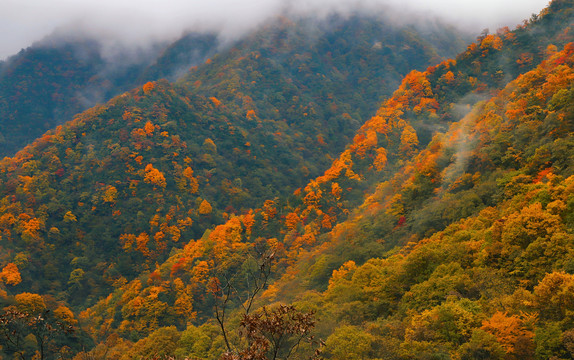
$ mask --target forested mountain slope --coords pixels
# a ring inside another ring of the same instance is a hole
[[[52,130],[13,157],[2,160],[0,191],[4,197],[2,212],[2,263],[13,263],[19,258],[23,282],[17,286],[22,290],[51,294],[81,307],[109,292],[112,286],[133,278],[190,240],[201,237],[205,230],[235,214],[243,213],[292,192],[325,169],[343,146],[335,141],[349,136],[359,125],[361,107],[392,91],[389,87],[410,66],[425,66],[437,60],[438,52],[412,29],[395,29],[380,23],[374,18],[353,17],[338,20],[324,29],[313,31],[317,38],[312,41],[304,37],[310,30],[299,30],[309,19],[272,25],[255,33],[248,39],[197,68],[176,85],[165,81],[151,82],[76,116],[74,120]],[[187,40],[173,45],[149,72],[163,75],[177,63],[179,54],[186,49]],[[365,53],[365,81],[359,81],[358,74],[350,74],[355,49]],[[401,35],[401,46],[413,48],[389,57],[383,46],[399,46],[395,36]],[[316,74],[324,59],[320,56],[333,56],[328,74]],[[351,100],[336,92],[346,91],[352,85],[357,92]],[[261,37],[288,39],[287,43],[278,42],[262,43]],[[457,37],[445,31],[446,43]],[[348,81],[341,85],[331,72]],[[332,37],[349,45],[327,42]],[[297,64],[287,63],[300,53]],[[324,80],[306,81],[310,75]],[[358,109],[352,116],[344,110]],[[373,48],[375,38],[380,46]]]
[[[74,115],[99,103],[106,102],[112,97],[148,81],[181,74],[181,68],[203,63],[207,57],[215,53],[218,44],[214,35],[191,34],[187,35],[165,50],[166,44],[158,43],[145,50],[128,50],[108,49],[97,39],[77,37],[71,38],[55,34],[7,59],[0,68],[0,156],[11,156],[47,131],[72,119]]]
[[[279,26],[276,21],[243,39],[223,44],[217,34],[190,32],[172,44],[158,43],[146,49],[122,49],[105,44],[97,38],[72,37],[57,33],[39,42],[2,62],[0,71],[0,156],[12,155],[48,130],[71,119],[75,114],[99,103],[105,102],[113,96],[149,81],[165,78],[172,81],[188,72],[190,67],[203,63],[218,51],[228,64],[222,65],[234,70],[240,53],[261,52],[270,60],[269,53],[277,50],[273,46],[284,46],[273,60],[275,69],[284,72],[286,77],[297,76],[307,84],[312,80],[319,80],[320,84],[306,92],[306,96],[330,97],[329,104],[345,105],[344,109],[330,111],[329,116],[334,118],[344,113],[362,111],[361,116],[365,116],[365,108],[372,110],[379,100],[388,95],[404,75],[413,68],[426,67],[442,58],[454,56],[464,43],[454,29],[430,23],[417,29],[412,27],[383,24],[378,18],[358,15],[350,19],[337,16],[322,21],[312,18],[293,20],[283,19]],[[195,78],[214,86],[225,82],[220,77],[208,75]],[[258,101],[263,89],[248,89],[244,85],[242,94]],[[349,97],[349,85],[353,85],[360,94]],[[333,66],[327,71],[321,71],[322,61]],[[280,102],[275,96],[266,102]],[[205,86],[197,90],[205,96]],[[360,125],[361,119],[355,119],[354,126]],[[361,67],[349,66],[360,61]],[[228,51],[231,46],[237,47],[235,51]],[[288,40],[282,45],[274,42]],[[300,81],[296,88],[304,86]],[[346,83],[339,81],[348,78]]]
[[[482,355],[494,358],[571,358],[569,302],[567,294],[571,286],[572,212],[571,200],[572,150],[571,98],[573,53],[568,32],[571,22],[572,1],[555,1],[543,13],[515,31],[483,36],[455,60],[408,75],[395,93],[359,131],[355,139],[330,170],[291,197],[234,218],[189,244],[150,274],[130,283],[83,314],[95,333],[104,334],[114,329],[127,338],[137,338],[155,326],[159,329],[128,352],[129,342],[120,342],[114,349],[135,356],[150,353],[150,344],[168,333],[172,335],[172,353],[203,358],[218,357],[224,344],[216,322],[204,321],[212,316],[215,298],[209,292],[215,278],[222,284],[232,284],[237,292],[227,305],[238,307],[250,286],[245,283],[269,253],[273,255],[275,281],[266,289],[258,303],[293,302],[299,309],[317,311],[319,335],[327,339],[325,354],[333,358],[430,358],[475,358]],[[499,67],[502,59],[513,66],[506,71],[525,72],[507,85],[495,73],[480,70]],[[443,126],[444,131],[419,142],[418,135],[432,121]],[[521,41],[531,50],[534,40],[539,51],[524,65]],[[164,326],[183,326],[183,320],[199,322],[180,334]],[[366,189],[377,187],[363,199],[355,189]],[[538,33],[555,34],[555,38],[532,36]],[[353,209],[359,197],[365,203]]]

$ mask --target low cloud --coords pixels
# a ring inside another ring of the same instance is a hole
[[[455,25],[478,34],[484,28],[494,29],[504,26],[512,27],[547,6],[548,0],[474,0],[470,1],[452,0],[435,0],[431,2],[422,0],[209,0],[81,0],[2,0],[0,6],[0,59],[11,55],[54,32],[78,35],[90,35],[121,46],[143,47],[155,42],[176,39],[186,30],[217,31],[227,38],[237,37],[275,16],[286,12],[298,15],[313,15],[324,16],[335,11],[344,14],[362,9],[367,11],[385,13],[392,11],[396,20],[408,22],[417,16],[437,16]]]

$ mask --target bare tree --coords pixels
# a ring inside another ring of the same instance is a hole
[[[274,253],[265,254],[259,253],[261,259],[255,266],[251,266],[245,273],[244,281],[247,289],[239,290],[234,284],[239,279],[222,276],[223,282],[216,277],[212,278],[209,288],[214,297],[214,310],[216,320],[221,330],[226,347],[226,351],[219,360],[268,360],[289,359],[304,342],[309,344],[316,349],[310,359],[320,359],[322,341],[316,341],[311,333],[315,326],[314,313],[301,312],[291,305],[280,305],[274,308],[264,307],[252,315],[253,304],[259,293],[266,288],[271,272]],[[243,313],[239,328],[240,345],[231,344],[229,333],[230,329],[226,318],[230,303],[234,300],[239,301]]]

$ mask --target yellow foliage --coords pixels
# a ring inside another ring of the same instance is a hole
[[[204,199],[201,203],[199,207],[199,214],[203,215],[207,215],[211,213],[212,211],[212,207],[210,203],[206,200]]]
[[[418,145],[418,138],[416,132],[412,126],[408,125],[403,129],[403,131],[401,135],[401,149],[405,154],[409,154],[413,149],[414,147]]]
[[[203,145],[203,149],[208,152],[212,153],[216,153],[217,151],[217,147],[213,140],[209,138],[206,138],[204,141]]]
[[[31,293],[24,292],[15,296],[15,298],[17,305],[16,305],[19,310],[26,313],[34,315],[46,309],[46,305],[43,299],[40,295]]]
[[[116,201],[118,193],[117,189],[113,186],[108,186],[102,197],[102,198],[104,202],[113,203]]]
[[[69,211],[65,213],[64,218],[63,217],[64,222],[77,222],[77,217],[70,211]]]
[[[331,289],[338,282],[349,274],[353,273],[357,268],[356,264],[354,261],[350,260],[350,261],[345,262],[339,269],[333,270],[332,276],[329,280],[329,289]]]

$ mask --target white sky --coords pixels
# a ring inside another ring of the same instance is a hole
[[[548,4],[548,0],[354,0],[80,0],[0,0],[0,59],[16,53],[59,28],[67,29],[71,33],[78,33],[80,28],[101,38],[118,40],[124,44],[143,46],[154,40],[175,39],[186,29],[220,29],[229,36],[237,36],[285,9],[298,13],[327,13],[335,9],[344,12],[360,7],[370,9],[383,5],[391,5],[409,11],[430,15],[435,14],[478,33],[486,27],[493,31],[502,26],[512,27],[543,9]]]

